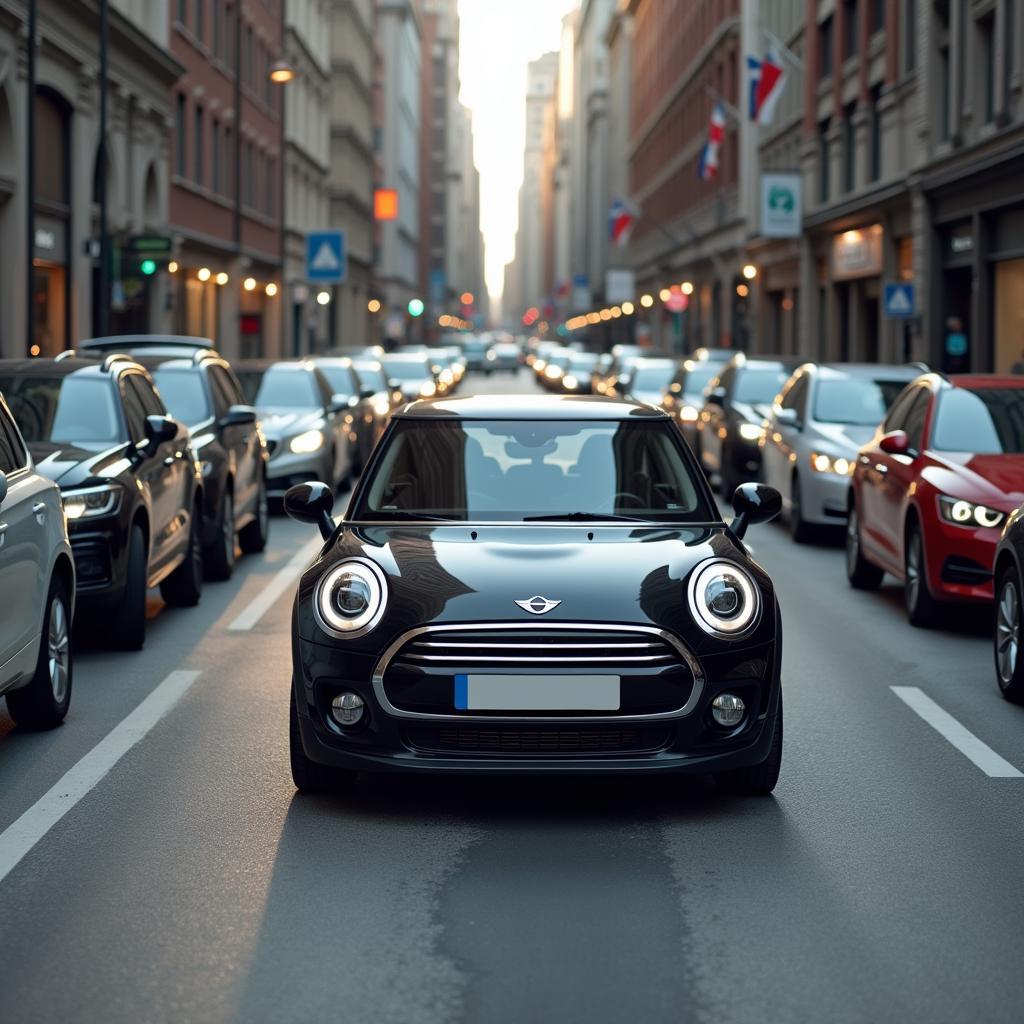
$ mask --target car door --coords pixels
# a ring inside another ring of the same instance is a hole
[[[256,422],[249,424],[228,425],[220,428],[223,446],[228,455],[233,474],[236,515],[255,510],[256,493],[261,469],[259,461],[259,444]],[[232,406],[245,405],[240,389],[223,366],[212,363],[208,370],[212,387],[216,417],[220,420]]]
[[[762,471],[765,482],[778,489],[788,507],[791,496],[791,479],[799,445],[800,436],[806,416],[807,400],[812,381],[805,370],[796,374],[788,381],[781,395],[777,410],[788,410],[790,416],[795,416],[795,421],[789,422],[783,417],[778,417],[774,407],[762,455]]]
[[[17,596],[17,600],[6,600],[0,616],[0,689],[13,680],[13,674],[24,669],[17,656],[39,636],[48,584],[49,555],[45,542],[53,523],[48,521],[54,513],[53,503],[46,500],[47,482],[31,470],[29,457],[14,426],[8,409],[0,398],[0,468],[7,481],[7,493],[0,505],[0,593]]]

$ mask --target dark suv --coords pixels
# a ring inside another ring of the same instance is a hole
[[[186,426],[171,418],[147,371],[127,354],[113,353],[99,360],[65,353],[55,359],[0,360],[0,386],[33,456],[38,471],[60,485],[77,572],[77,604],[80,615],[94,615],[114,646],[139,649],[145,638],[147,587],[159,585],[168,605],[189,606],[199,602],[203,575],[201,535],[203,499],[202,480]]]
[[[205,575],[210,580],[226,580],[233,574],[237,541],[243,553],[259,553],[266,547],[269,530],[267,486],[267,447],[253,407],[247,404],[231,367],[213,348],[209,339],[155,335],[97,338],[80,343],[79,349],[90,353],[127,352],[150,372],[159,392],[174,417],[188,426],[203,477],[203,550]]]

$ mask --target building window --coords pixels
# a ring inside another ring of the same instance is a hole
[[[224,52],[225,62],[232,71],[237,74],[237,61],[236,8],[233,4],[227,4],[225,10],[225,39]]]
[[[233,178],[235,163],[235,156],[232,129],[229,124],[224,126],[224,160],[223,185],[222,194],[229,195],[235,195],[235,183]]]
[[[254,156],[252,143],[246,142],[244,148],[244,176],[243,199],[245,205],[251,207],[253,194],[254,172],[253,158]]]
[[[184,94],[179,93],[177,97],[175,139],[175,165],[176,173],[183,178],[186,174],[186,99]]]
[[[843,155],[844,163],[844,192],[853,191],[856,186],[856,134],[855,121],[856,103],[851,103],[846,109],[844,115],[844,151]]]
[[[223,58],[223,38],[225,9],[223,3],[214,2],[213,7],[213,52],[215,57],[219,59]]]
[[[878,180],[881,176],[881,114],[880,105],[881,87],[876,85],[872,90],[872,100],[870,124],[870,145],[869,180],[873,182]]]
[[[995,118],[996,92],[996,58],[994,24],[994,15],[990,14],[977,22],[978,32],[978,46],[982,76],[984,123],[991,124]]]
[[[948,141],[950,137],[951,92],[950,77],[950,53],[948,45],[940,47],[938,54],[938,70],[940,94],[939,99],[939,137],[941,141]]]
[[[833,19],[831,15],[819,25],[819,51],[820,77],[824,79],[830,77],[833,71]]]
[[[276,159],[270,158],[267,162],[266,185],[266,212],[269,217],[274,217],[276,204]]]
[[[201,44],[205,38],[205,9],[204,0],[194,0],[195,4],[195,36]]]
[[[819,200],[822,204],[828,201],[831,189],[830,184],[830,159],[828,135],[830,126],[829,120],[825,119],[819,126]]]
[[[845,41],[844,48],[844,58],[854,57],[858,52],[859,40],[858,36],[859,26],[858,0],[844,0],[843,8],[844,14]]]
[[[906,0],[904,11],[904,66],[907,73],[911,72],[916,68],[917,30],[917,5],[916,0]]]
[[[177,21],[181,24],[187,26],[188,7],[187,0],[177,0]]]
[[[885,18],[886,14],[887,0],[871,0],[871,13],[870,30],[872,34],[882,31],[885,27]]]
[[[202,185],[204,181],[204,117],[203,108],[197,104],[195,109],[194,118],[194,180],[196,184]]]
[[[212,139],[212,159],[211,186],[214,194],[222,194],[223,188],[222,175],[223,171],[222,162],[222,151],[221,128],[220,124],[216,119],[212,119],[211,127]]]

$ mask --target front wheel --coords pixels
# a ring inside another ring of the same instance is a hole
[[[299,726],[294,681],[291,689],[289,723],[289,747],[291,772],[294,784],[301,793],[320,793],[344,790],[351,787],[358,773],[321,764],[310,759],[303,748]]]
[[[780,692],[773,728],[773,738],[767,758],[759,764],[743,768],[714,773],[714,780],[718,788],[729,795],[742,796],[769,796],[773,791],[780,776],[783,742],[783,719],[782,696]]]
[[[939,617],[940,607],[928,588],[925,550],[923,538],[920,528],[915,522],[908,527],[905,546],[904,595],[907,615],[909,622],[916,627],[925,628],[933,626]]]
[[[40,641],[40,647],[35,673],[28,685],[8,693],[6,697],[9,714],[18,726],[33,729],[52,729],[63,721],[69,708],[72,683],[73,658],[71,644],[71,624],[70,599],[64,584],[55,576],[50,585]]]
[[[1009,567],[1001,572],[997,582],[994,621],[994,650],[997,679],[1002,695],[1008,700],[1015,703],[1024,703],[1024,660],[1020,656],[1020,647],[1024,589],[1019,574],[1015,568]]]
[[[848,580],[852,588],[864,590],[874,590],[881,586],[884,575],[884,571],[866,560],[862,553],[859,526],[859,517],[856,504],[852,503],[849,508],[846,530],[846,567]]]

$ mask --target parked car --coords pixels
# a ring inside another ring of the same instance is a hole
[[[558,392],[562,390],[561,382],[570,367],[574,351],[566,347],[553,348],[548,352],[544,361],[544,368],[538,379],[540,384],[548,390]]]
[[[592,390],[594,394],[605,395],[614,395],[619,376],[626,370],[631,361],[644,356],[648,351],[636,345],[619,344],[612,347],[610,360],[601,363],[592,376]]]
[[[761,463],[760,442],[764,420],[770,413],[773,400],[798,364],[795,360],[766,357],[747,357],[740,352],[722,367],[719,374],[708,386],[703,407],[697,421],[700,458],[706,473],[719,478],[722,494],[729,494],[739,482],[757,478]]]
[[[762,484],[746,484],[735,496],[736,519],[726,526],[695,460],[666,415],[645,405],[584,399],[501,397],[418,402],[397,413],[370,472],[360,481],[341,526],[332,519],[333,496],[327,485],[304,484],[289,491],[285,507],[294,518],[317,524],[328,545],[300,580],[293,633],[290,740],[292,774],[298,789],[313,791],[350,783],[358,771],[397,770],[510,774],[710,772],[728,793],[768,794],[778,779],[782,747],[781,620],[771,579],[749,556],[741,540],[748,525],[776,515],[780,497]]]
[[[697,419],[705,401],[705,391],[708,385],[720,373],[721,366],[718,362],[688,358],[681,363],[663,395],[660,403],[665,412],[677,421],[688,443],[700,462],[698,443]]]
[[[620,375],[614,387],[615,396],[653,405],[660,405],[661,399],[675,373],[676,363],[674,359],[659,357],[634,357],[630,362],[627,370]]]
[[[571,350],[568,357],[567,366],[559,382],[563,393],[570,394],[591,394],[591,376],[597,366],[599,357],[596,353],[585,351]]]
[[[94,620],[113,645],[139,650],[146,639],[146,589],[159,585],[164,601],[171,606],[192,606],[200,601],[203,576],[202,548],[204,487],[200,468],[187,427],[170,416],[148,372],[127,354],[115,352],[96,360],[68,352],[54,359],[0,360],[0,386],[39,471],[60,486],[76,568],[76,604],[79,611]]]
[[[287,361],[248,360],[235,364],[235,370],[247,402],[256,408],[266,440],[269,459],[267,466],[267,489],[271,499],[280,499],[291,484],[310,479],[323,479],[338,487],[349,478],[353,467],[353,446],[349,437],[350,424],[346,424],[345,416],[351,414],[348,400],[335,399],[333,390],[323,373],[309,360]]]
[[[792,538],[799,543],[807,539],[814,527],[845,524],[850,480],[859,447],[868,441],[898,395],[921,372],[916,367],[875,364],[806,364],[798,368],[786,383],[767,421],[763,442],[761,479],[781,492]]]
[[[496,372],[510,372],[514,374],[518,372],[520,364],[520,348],[515,342],[507,341],[498,341],[489,348],[486,357],[488,370]]]
[[[488,342],[482,337],[474,335],[466,335],[462,341],[462,349],[465,360],[466,371],[487,371],[486,357],[489,346]]]
[[[51,728],[63,722],[69,708],[73,677],[71,635],[75,593],[74,563],[58,486],[37,471],[6,403],[0,393],[0,593],[6,595],[0,619],[0,693],[6,697],[8,712],[17,725],[27,728]]]
[[[353,365],[364,388],[372,392],[370,403],[374,416],[374,446],[376,444],[390,420],[390,415],[394,409],[405,403],[401,390],[391,388],[382,364],[377,358],[371,359],[360,357],[353,359]]]
[[[949,377],[926,373],[901,392],[871,440],[858,453],[852,479],[847,525],[847,573],[852,586],[865,589],[879,586],[886,570],[903,582],[906,611],[912,625],[933,625],[944,602],[990,602],[993,598],[992,571],[1002,526],[1024,499],[1024,379],[1018,376],[969,375]]]
[[[454,393],[458,383],[455,362],[446,348],[429,348],[427,352],[439,395],[446,395]]]
[[[396,390],[400,391],[405,401],[436,396],[438,389],[431,361],[425,352],[421,354],[405,351],[385,354],[380,360],[391,386]]]
[[[1015,703],[1024,703],[1024,661],[1021,657],[1021,646],[1024,630],[1024,505],[1010,514],[996,550],[993,573],[994,583],[994,657],[997,682],[1004,697]]]
[[[353,473],[361,472],[383,428],[375,409],[376,388],[373,382],[364,382],[351,358],[335,356],[319,356],[312,359],[313,363],[323,374],[331,387],[333,403],[337,406],[344,406],[343,419],[348,431]]]
[[[172,416],[188,427],[203,476],[203,560],[206,579],[226,580],[233,574],[237,544],[245,554],[263,552],[269,536],[267,481],[268,450],[253,407],[247,403],[229,363],[218,354],[208,339],[177,336],[131,335],[91,339],[80,343],[78,351],[94,355],[118,351],[126,352],[149,371]]]
[[[544,340],[539,342],[534,351],[533,355],[533,359],[530,365],[539,383],[540,382],[550,356],[563,348],[560,342],[548,340]]]

